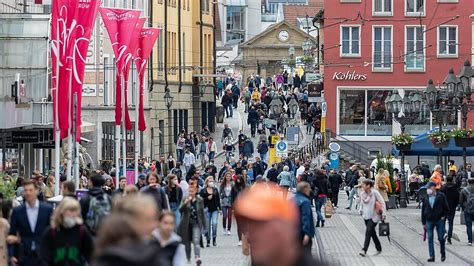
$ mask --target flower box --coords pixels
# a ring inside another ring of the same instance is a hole
[[[409,151],[411,148],[411,144],[402,144],[400,145],[396,145],[396,148],[400,151]]]
[[[464,147],[462,148],[474,146],[474,138],[462,137],[456,137],[454,138],[455,142],[455,145],[458,147]]]
[[[447,148],[449,146],[449,142],[446,142],[442,143],[433,143],[433,146],[436,148],[440,149]]]

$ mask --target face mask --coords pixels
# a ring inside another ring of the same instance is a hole
[[[427,194],[431,196],[432,195],[434,194],[434,191],[431,189],[427,189]]]
[[[208,185],[210,187],[214,187],[214,183],[213,182],[209,182]]]
[[[76,224],[76,219],[72,217],[64,217],[63,224],[64,227],[67,228],[71,228],[75,226]]]

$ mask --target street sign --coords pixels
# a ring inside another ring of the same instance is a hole
[[[326,102],[322,102],[321,105],[322,117],[326,117],[327,109],[327,104]]]
[[[279,157],[287,157],[288,155],[288,142],[283,140],[281,140],[277,142],[276,147],[276,156]]]
[[[37,131],[13,131],[12,134],[12,143],[36,143],[40,142],[39,132]]]
[[[301,129],[297,126],[288,126],[286,132],[286,138],[288,142],[289,145],[297,145],[299,144],[298,141],[299,138],[298,137],[300,130]]]
[[[336,169],[336,171],[339,167],[339,153],[337,152],[332,152],[329,154],[330,168],[332,169]]]

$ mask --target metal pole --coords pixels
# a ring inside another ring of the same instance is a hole
[[[74,153],[74,177],[76,188],[77,190],[79,187],[80,176],[79,171],[79,143],[77,140],[77,135],[78,133],[76,129],[77,123],[76,121],[77,117],[77,91],[73,96],[73,129],[72,127],[74,139],[73,141]]]
[[[121,90],[122,96],[122,136],[123,140],[122,145],[122,175],[126,177],[126,170],[127,166],[126,161],[126,153],[127,155],[126,146],[126,136],[127,136],[126,132],[125,109],[125,97],[128,97],[125,93],[125,85],[126,87],[125,81],[123,76],[123,74],[121,78],[122,88],[121,87],[122,91]],[[120,175],[116,174],[116,184],[118,187]]]
[[[134,163],[135,171],[135,181],[133,182],[137,183],[138,181],[138,163],[140,144],[140,137],[138,128],[139,112],[139,88],[136,87],[137,82],[134,82],[133,84],[135,88],[135,96],[134,94],[135,100],[135,128],[134,126],[135,132],[135,165]],[[139,81],[138,84],[142,82],[143,81]]]
[[[71,132],[72,117],[71,115],[72,101],[71,97],[72,87],[72,70],[70,73],[69,83],[68,94],[68,118],[69,122],[68,125],[68,140],[67,161],[67,180],[70,181],[72,177],[72,156],[73,142]]]
[[[401,208],[405,208],[407,207],[407,203],[406,184],[405,165],[405,157],[404,152],[405,151],[401,150],[401,167],[400,172],[401,170],[400,189],[400,206]],[[400,121],[401,129],[401,133],[404,134],[405,132],[405,122],[406,124],[405,117]]]
[[[60,63],[59,60],[60,56],[59,41],[59,27],[56,27],[56,37],[58,38],[56,41],[57,54],[56,59],[56,71],[55,102],[55,107],[54,105],[55,111],[55,172],[54,170],[55,178],[54,195],[57,196],[59,195],[59,189],[60,177],[59,173],[60,165],[60,133],[58,117],[58,97],[59,75],[59,67]]]

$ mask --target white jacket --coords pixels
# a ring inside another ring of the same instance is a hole
[[[185,153],[183,160],[183,162],[185,166],[189,166],[195,163],[195,156],[194,154],[190,152],[191,153]]]

